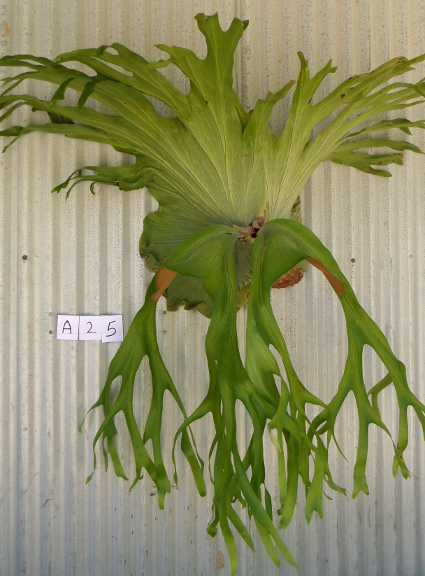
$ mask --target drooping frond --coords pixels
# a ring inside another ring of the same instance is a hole
[[[316,94],[323,80],[337,69],[329,62],[312,77],[302,52],[299,78],[257,102],[252,111],[245,111],[233,87],[234,53],[248,23],[235,19],[227,31],[222,31],[216,15],[195,17],[207,44],[207,56],[201,60],[189,49],[159,45],[169,59],[151,63],[121,44],[71,51],[52,60],[29,55],[3,56],[0,66],[27,69],[3,81],[7,87],[0,98],[3,122],[23,105],[46,114],[46,123],[7,127],[0,135],[13,138],[5,149],[24,135],[37,131],[106,144],[135,158],[130,166],[85,166],[76,170],[52,191],[67,190],[67,196],[79,182],[91,182],[92,193],[96,184],[114,185],[125,191],[147,187],[158,202],[159,209],[145,218],[139,249],[151,271],[157,272],[144,301],[110,367],[104,388],[93,408],[102,407],[105,416],[92,445],[106,441],[105,460],[110,456],[117,476],[127,478],[115,446],[115,416],[122,411],[130,434],[136,467],[135,486],[145,469],[157,487],[160,507],[171,485],[162,458],[161,437],[164,393],[170,392],[185,419],[175,435],[192,469],[199,494],[204,495],[203,463],[196,449],[189,425],[211,412],[216,432],[210,447],[210,472],[214,482],[213,517],[207,531],[214,536],[220,526],[230,557],[232,575],[237,569],[237,552],[231,525],[252,549],[252,538],[233,505],[238,500],[253,518],[267,553],[279,565],[279,553],[291,565],[297,567],[273,523],[272,499],[267,489],[263,445],[266,430],[277,451],[280,506],[280,528],[287,528],[295,510],[300,475],[306,490],[305,518],[310,521],[315,510],[322,517],[323,486],[345,493],[332,479],[327,450],[334,437],[335,420],[349,391],[354,393],[359,417],[359,440],[354,475],[354,497],[361,491],[367,493],[366,468],[369,425],[374,424],[390,434],[380,415],[377,397],[382,390],[393,383],[399,404],[399,440],[394,445],[393,472],[410,475],[402,457],[408,441],[407,409],[412,406],[425,432],[425,407],[408,388],[404,366],[393,354],[383,334],[362,308],[335,261],[317,237],[300,223],[299,194],[316,167],[325,159],[380,176],[389,176],[386,166],[403,163],[403,151],[421,152],[413,143],[391,139],[387,133],[398,129],[409,136],[411,128],[425,128],[425,121],[381,117],[424,102],[425,79],[414,84],[390,81],[412,70],[425,57],[395,58],[366,74],[352,76],[319,101]],[[270,304],[270,291],[276,280],[306,259],[323,272],[339,297],[347,322],[348,354],[344,373],[329,404],[309,392],[296,373]],[[169,308],[196,307],[211,319],[205,343],[210,383],[206,397],[192,415],[187,415],[176,388],[162,360],[156,338],[155,315],[157,300],[165,289]],[[133,405],[135,375],[144,357],[148,356],[153,390],[148,419],[141,432]],[[389,373],[368,392],[363,377],[362,354],[366,344],[376,351]],[[268,125],[273,107],[294,88],[290,110],[282,134],[273,134]],[[236,402],[242,403],[253,426],[248,448],[242,453],[237,444]],[[27,94],[14,94],[14,90],[30,79],[50,83],[56,88],[49,101]],[[249,290],[245,363],[241,360],[236,329],[236,312],[247,300]],[[178,67],[191,83],[188,94],[181,93],[160,70],[172,64]],[[172,110],[172,119],[160,115],[150,100],[157,99]],[[311,421],[305,413],[307,404],[316,405],[317,415]],[[68,90],[79,93],[76,105],[67,104]],[[110,397],[114,380],[121,379],[117,398]],[[92,100],[108,109],[107,113],[91,108]],[[282,372],[270,347],[277,351],[284,367]],[[72,64],[88,66],[92,73],[80,72]]]

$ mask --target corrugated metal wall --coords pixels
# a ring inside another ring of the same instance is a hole
[[[19,141],[1,159],[0,228],[0,378],[0,575],[106,576],[201,575],[231,574],[222,537],[211,539],[206,533],[213,493],[200,500],[184,460],[179,457],[180,483],[166,500],[165,511],[159,512],[152,483],[147,478],[129,494],[128,484],[99,468],[88,487],[84,482],[92,467],[91,444],[100,415],[90,416],[81,435],[76,429],[88,407],[96,400],[117,345],[94,342],[65,342],[54,339],[57,313],[84,314],[123,313],[126,329],[141,304],[150,277],[136,250],[144,216],[155,205],[143,191],[124,194],[105,187],[94,197],[83,184],[69,198],[49,194],[52,187],[82,165],[121,161],[118,155],[102,146],[35,133]],[[274,0],[252,1],[120,0],[4,0],[0,7],[0,52],[53,56],[71,49],[120,42],[150,58],[158,58],[157,43],[182,45],[203,53],[204,44],[193,17],[197,12],[218,13],[225,27],[236,16],[251,20],[236,61],[237,88],[246,109],[270,90],[274,91],[298,74],[297,50],[303,50],[314,72],[331,57],[340,69],[324,88],[397,55],[412,57],[425,51],[425,0]],[[381,179],[331,164],[322,164],[302,193],[304,220],[332,251],[362,303],[387,336],[397,355],[406,363],[412,389],[424,400],[425,337],[425,159],[407,152],[405,167],[393,169],[393,179]],[[350,501],[339,495],[325,505],[325,519],[305,523],[302,505],[284,536],[304,575],[425,575],[425,449],[418,424],[413,418],[412,437],[407,456],[413,479],[391,478],[392,446],[381,431],[373,431],[368,467],[370,494]],[[318,273],[311,271],[297,287],[274,293],[274,304],[298,372],[312,390],[327,398],[343,370],[346,348],[344,321],[337,302]],[[158,315],[160,348],[189,411],[200,402],[207,389],[206,363],[202,343],[208,322],[195,312],[166,313],[163,301]],[[337,424],[338,438],[350,464],[338,460],[335,480],[351,490],[357,428],[355,406],[349,402]],[[239,575],[295,574],[289,566],[274,567],[256,535],[256,555],[240,545]],[[179,416],[173,403],[167,404],[163,444],[168,455]],[[194,427],[201,453],[206,456],[213,429],[210,421]],[[397,425],[396,399],[388,392],[382,409],[386,419]],[[144,417],[151,389],[145,380],[137,402]],[[273,128],[281,130],[288,104],[273,112]],[[383,371],[371,355],[365,362],[375,382]],[[9,124],[23,123],[29,114],[21,108]],[[125,442],[120,443],[127,469],[133,466]],[[220,571],[215,560],[219,550],[225,554],[226,566]],[[425,117],[423,108],[406,111],[409,118]],[[425,137],[416,130],[413,140],[425,149]],[[411,78],[425,75],[423,63]],[[272,449],[268,447],[271,471],[275,465]],[[33,87],[42,98],[45,88],[40,85]],[[182,87],[183,79],[176,74],[172,79]],[[242,334],[245,319],[241,312],[239,319]]]

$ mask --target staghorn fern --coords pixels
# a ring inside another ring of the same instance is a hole
[[[379,413],[378,394],[392,383],[399,403],[399,434],[394,446],[393,474],[410,475],[403,458],[408,441],[407,407],[412,406],[425,432],[425,407],[409,389],[404,365],[394,356],[383,333],[361,307],[333,257],[316,236],[297,220],[299,195],[317,165],[326,159],[379,176],[391,176],[382,166],[402,163],[403,150],[421,151],[410,142],[372,137],[377,132],[398,129],[409,135],[412,127],[425,128],[425,121],[412,122],[402,118],[377,120],[377,116],[423,102],[425,83],[386,82],[411,70],[425,55],[413,59],[395,58],[369,73],[350,77],[319,102],[312,101],[323,79],[336,70],[330,62],[312,78],[302,53],[299,78],[245,112],[233,88],[234,52],[248,23],[235,19],[227,31],[221,29],[216,15],[195,17],[207,43],[208,53],[203,61],[188,49],[159,45],[170,56],[167,61],[150,62],[119,44],[64,53],[53,60],[28,55],[4,56],[0,65],[31,69],[4,81],[9,86],[1,95],[2,121],[23,104],[48,114],[49,123],[14,127],[0,132],[2,136],[14,136],[13,142],[29,132],[40,131],[103,143],[136,158],[131,166],[106,167],[86,166],[77,170],[53,191],[70,190],[79,182],[104,183],[125,191],[147,187],[159,204],[159,210],[145,218],[139,249],[149,269],[155,272],[144,302],[111,364],[104,389],[93,408],[102,407],[105,416],[92,445],[102,440],[106,464],[110,455],[116,475],[127,479],[115,446],[115,416],[122,410],[129,430],[136,464],[135,486],[145,469],[157,487],[160,508],[170,487],[161,452],[161,430],[164,392],[169,390],[185,417],[175,437],[190,464],[199,493],[205,495],[204,464],[196,450],[189,424],[211,412],[216,432],[209,451],[211,477],[214,484],[213,516],[207,531],[214,536],[219,525],[229,552],[232,574],[237,570],[237,554],[231,524],[252,549],[251,535],[233,507],[238,500],[253,517],[268,555],[279,565],[279,553],[296,569],[296,564],[273,523],[272,502],[265,485],[263,439],[266,428],[277,451],[280,503],[278,528],[287,528],[294,513],[300,475],[306,491],[305,515],[308,522],[315,510],[322,517],[323,483],[342,494],[346,491],[333,482],[328,462],[328,448],[334,437],[335,420],[348,392],[353,391],[360,421],[353,495],[368,491],[365,473],[370,423],[390,434]],[[294,368],[271,307],[270,292],[275,281],[306,260],[322,271],[339,297],[347,322],[348,352],[344,373],[331,401],[327,404],[304,388]],[[189,417],[159,353],[154,315],[160,294],[166,294],[168,309],[195,308],[211,318],[205,344],[210,380],[207,396]],[[133,408],[133,390],[136,373],[144,356],[149,358],[153,391],[146,427],[141,432]],[[361,360],[365,344],[374,349],[389,373],[367,392]],[[247,451],[241,454],[237,446],[235,401],[241,401],[252,420],[252,435]],[[24,94],[14,95],[13,90],[25,79],[43,80],[59,86],[49,102]],[[296,86],[284,132],[277,138],[267,126],[274,106]],[[190,93],[182,94],[157,70],[173,63],[190,79]],[[236,329],[236,313],[248,298],[245,363],[240,358]],[[156,98],[173,110],[174,118],[160,117],[148,97]],[[67,89],[81,93],[77,106],[62,105]],[[110,108],[111,114],[100,113],[86,106],[89,97]],[[72,61],[93,69],[93,76],[64,65]],[[319,414],[310,421],[305,414],[308,403],[318,406]],[[117,398],[111,401],[111,385],[118,377],[122,378]],[[282,373],[269,346],[273,346],[284,364]],[[326,118],[328,122],[312,137],[313,129]],[[152,439],[152,455],[145,447]],[[361,151],[377,148],[377,154]]]

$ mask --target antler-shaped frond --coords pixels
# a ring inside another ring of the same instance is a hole
[[[382,176],[389,176],[388,172],[378,167],[401,162],[403,150],[420,151],[416,146],[387,138],[361,139],[374,131],[398,128],[409,134],[410,127],[425,127],[424,121],[413,122],[400,118],[375,122],[365,127],[376,116],[422,103],[425,86],[423,79],[415,84],[400,82],[388,84],[390,80],[407,72],[425,57],[393,59],[369,73],[354,76],[346,80],[320,101],[312,102],[324,78],[336,70],[330,62],[311,78],[304,55],[299,53],[301,67],[297,83],[290,82],[280,90],[259,101],[251,112],[244,111],[233,89],[234,53],[247,24],[235,18],[227,32],[221,29],[216,15],[209,17],[199,14],[196,19],[207,44],[207,56],[201,60],[189,49],[159,45],[169,56],[167,61],[150,62],[118,43],[96,49],[75,50],[61,55],[54,60],[27,55],[2,57],[1,66],[25,67],[31,70],[4,80],[8,87],[0,99],[0,106],[9,107],[2,119],[24,104],[46,112],[52,120],[48,124],[9,128],[0,134],[17,138],[34,131],[52,132],[108,144],[139,159],[137,167],[144,172],[134,179],[135,186],[142,182],[149,187],[160,204],[170,199],[193,216],[193,229],[209,224],[246,225],[258,214],[265,213],[267,218],[289,217],[293,205],[307,180],[320,162],[328,160]],[[269,116],[277,102],[284,98],[295,83],[295,90],[287,122],[282,134],[277,139],[268,127]],[[42,80],[59,86],[49,102],[27,95],[15,95],[10,92],[26,79]],[[158,70],[171,64],[177,66],[190,80],[190,92],[186,95],[180,91]],[[148,98],[156,98],[171,108],[175,118],[162,118]],[[144,252],[152,252],[155,259],[162,261],[175,245],[168,244],[166,251],[144,246]],[[63,106],[67,89],[80,92],[77,106]],[[112,114],[103,114],[86,106],[90,97],[111,110]],[[68,67],[73,62],[87,66],[95,73],[90,75]],[[357,151],[362,148],[389,148],[397,153],[379,150],[376,155]],[[329,123],[314,136],[317,125],[327,119]],[[96,170],[92,182],[100,181]],[[165,228],[173,228],[168,220]]]
[[[402,155],[380,154],[376,156],[353,151],[362,148],[391,148],[398,151],[409,150],[420,152],[419,148],[408,143],[395,141],[387,138],[362,140],[357,137],[378,131],[398,128],[409,134],[412,127],[425,128],[425,121],[413,122],[403,118],[380,121],[364,127],[355,133],[353,130],[379,115],[406,108],[424,102],[421,98],[425,93],[425,79],[413,84],[399,82],[387,85],[388,81],[413,69],[412,65],[425,60],[425,54],[410,60],[402,57],[393,59],[369,73],[351,77],[338,86],[327,96],[315,104],[313,100],[318,88],[326,76],[337,71],[330,62],[311,79],[306,58],[299,52],[301,68],[287,122],[278,143],[279,154],[282,161],[278,184],[269,199],[269,217],[286,217],[289,209],[318,164],[325,160],[347,165],[381,176],[391,176],[386,170],[373,170],[372,165],[402,164]],[[319,123],[329,118],[328,124],[313,138],[313,132]]]
[[[115,444],[115,416],[122,411],[129,430],[136,464],[135,485],[145,469],[157,487],[160,507],[171,487],[162,459],[161,432],[164,393],[170,391],[185,419],[177,432],[200,494],[204,494],[203,463],[196,451],[189,425],[211,412],[216,432],[210,448],[214,486],[213,518],[207,531],[214,536],[219,524],[229,551],[232,575],[237,569],[237,554],[231,524],[251,548],[252,538],[233,506],[237,499],[254,519],[266,550],[276,564],[280,563],[278,551],[292,566],[297,566],[272,522],[272,500],[267,488],[262,439],[267,428],[278,455],[281,528],[287,527],[295,510],[299,474],[306,488],[306,517],[309,522],[315,510],[322,517],[323,484],[345,494],[333,481],[328,461],[328,446],[334,436],[335,420],[348,393],[353,391],[359,414],[359,440],[354,475],[354,494],[368,491],[365,473],[369,425],[374,424],[390,434],[379,413],[378,394],[392,382],[399,405],[399,436],[394,448],[393,473],[410,474],[402,458],[408,442],[407,409],[413,407],[425,432],[425,407],[408,388],[404,366],[393,354],[383,334],[362,309],[332,256],[311,232],[296,220],[299,209],[296,201],[304,185],[320,162],[328,160],[380,176],[391,175],[381,167],[402,163],[403,151],[421,152],[409,142],[377,137],[377,132],[398,129],[409,135],[411,128],[425,128],[425,121],[376,118],[424,102],[425,79],[413,84],[389,81],[407,72],[425,57],[393,59],[369,73],[350,77],[320,101],[313,101],[323,80],[337,69],[330,62],[311,78],[303,53],[299,53],[301,68],[298,79],[258,101],[253,110],[246,113],[233,89],[234,53],[247,24],[235,18],[227,31],[221,29],[216,15],[195,17],[207,44],[207,56],[201,60],[191,50],[159,45],[170,59],[151,63],[120,44],[68,52],[53,60],[27,55],[2,57],[0,66],[30,69],[4,80],[7,87],[0,98],[1,122],[23,105],[47,113],[49,123],[7,127],[0,135],[13,137],[12,143],[27,133],[39,131],[107,144],[136,158],[132,166],[86,166],[77,170],[52,191],[71,190],[78,182],[104,183],[129,191],[147,186],[160,205],[157,212],[146,216],[139,249],[151,270],[160,270],[148,289],[146,299],[111,364],[104,389],[94,407],[103,407],[104,419],[93,442],[105,441],[117,475],[126,478]],[[323,271],[338,295],[346,317],[349,348],[345,371],[328,405],[306,389],[297,375],[270,305],[270,291],[275,281],[306,258]],[[211,385],[205,399],[189,417],[159,353],[155,325],[157,295],[163,292],[163,271],[172,284],[166,286],[168,302],[173,309],[184,302],[188,308],[199,305],[212,316],[205,344]],[[140,431],[133,409],[133,390],[136,373],[144,356],[148,356],[154,390],[145,429]],[[373,347],[389,373],[368,392],[365,387],[362,358],[364,346]],[[296,86],[285,128],[277,137],[268,126],[273,107]],[[246,362],[240,357],[236,325],[238,306],[247,299],[247,285],[252,280],[247,319]],[[241,401],[252,423],[252,435],[246,452],[238,450],[236,403]],[[27,94],[12,93],[25,80],[40,80],[57,87],[48,102]],[[171,64],[177,66],[191,82],[188,94],[181,93],[159,70]],[[169,106],[175,117],[163,118],[151,102],[152,97]],[[64,103],[68,89],[80,93],[76,106]],[[318,414],[310,421],[305,413],[307,404],[318,406]],[[88,106],[89,98],[109,108],[108,114]],[[71,63],[86,65],[93,75],[68,67]],[[117,378],[122,380],[115,399],[110,389]],[[257,230],[253,223],[260,215],[268,222]],[[285,371],[280,370],[271,345],[281,358]],[[152,443],[152,456],[146,447]]]

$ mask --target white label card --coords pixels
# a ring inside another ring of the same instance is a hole
[[[79,331],[79,340],[102,340],[103,323],[104,324],[102,316],[80,316]]]
[[[102,316],[104,323],[102,334],[102,343],[113,342],[119,342],[123,341],[123,330],[122,315],[116,315],[114,316]]]
[[[113,342],[123,342],[123,328],[122,315],[108,315],[94,316],[90,315],[84,316],[58,315],[57,328],[57,339],[62,340],[98,340],[104,343]]]
[[[79,316],[63,315],[58,315],[57,324],[57,339],[62,340],[78,340],[79,324]]]

